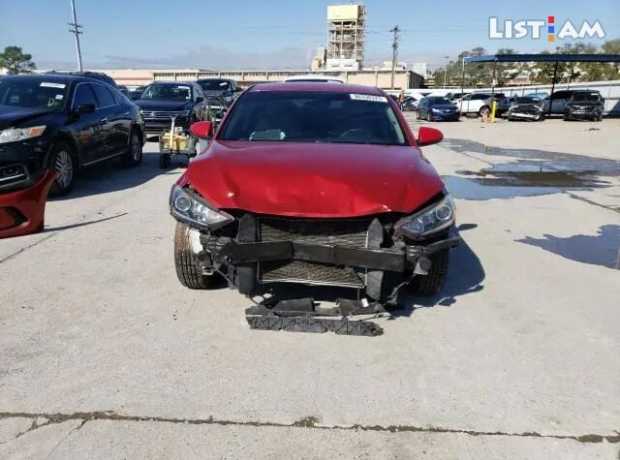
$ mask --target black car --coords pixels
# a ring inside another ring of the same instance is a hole
[[[417,119],[425,119],[429,121],[458,121],[460,116],[458,107],[453,103],[444,97],[432,96],[423,98],[419,101],[417,109],[418,111]]]
[[[236,80],[215,78],[208,78],[206,79],[201,79],[197,80],[197,84],[200,85],[210,105],[220,105],[223,101],[226,107],[230,106],[235,97],[235,93],[240,91],[235,81]]]
[[[589,119],[595,121],[601,121],[603,116],[604,104],[604,100],[598,91],[575,91],[566,105],[564,116],[564,120]]]
[[[506,117],[509,121],[520,120],[542,121],[544,118],[543,101],[540,99],[524,96],[526,97],[515,97],[512,101],[506,113]]]
[[[186,131],[193,122],[206,119],[207,111],[205,97],[201,87],[194,82],[156,82],[147,86],[139,99],[134,102],[140,107],[144,120],[146,132],[159,134],[171,128],[171,120],[175,118],[175,127],[179,127]]]
[[[142,121],[138,107],[133,104],[116,89],[100,80],[88,77],[63,74],[43,74],[5,77],[0,82],[0,178],[5,168],[21,173],[11,175],[0,183],[0,191],[28,187],[48,169],[54,170],[57,176],[51,192],[64,195],[72,189],[79,168],[89,166],[113,157],[123,157],[128,166],[141,163],[144,138]]]

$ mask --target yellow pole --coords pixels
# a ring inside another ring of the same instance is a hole
[[[495,116],[496,112],[497,104],[496,100],[493,100],[492,103],[491,108],[491,112],[489,122],[494,123],[495,121]]]

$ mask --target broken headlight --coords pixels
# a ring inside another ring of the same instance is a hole
[[[212,230],[223,226],[233,221],[233,217],[222,211],[214,209],[207,204],[206,201],[191,191],[175,185],[172,189],[170,197],[170,204],[171,214],[179,220],[196,227]]]
[[[419,212],[413,215],[403,218],[395,225],[397,237],[402,235],[415,240],[420,239],[444,229],[452,225],[455,220],[455,206],[453,201],[448,194],[444,198]]]

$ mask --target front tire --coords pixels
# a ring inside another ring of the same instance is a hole
[[[490,113],[490,108],[487,106],[482,106],[479,111],[479,115],[481,118],[488,117]]]
[[[127,152],[124,157],[124,164],[129,167],[136,166],[142,162],[143,158],[143,145],[142,140],[140,136],[137,132],[133,131],[131,135]]]
[[[190,228],[185,224],[179,222],[176,226],[174,244],[174,257],[177,277],[182,285],[190,289],[207,289],[213,285],[213,275],[204,275],[199,261],[197,256],[192,249],[190,237]]]
[[[60,142],[53,147],[50,157],[50,169],[56,173],[56,177],[49,193],[54,196],[63,196],[68,194],[73,188],[77,171],[77,165],[73,150],[66,142]]]
[[[449,263],[449,250],[443,250],[430,256],[431,262],[431,267],[427,275],[419,275],[414,278],[414,288],[416,293],[422,296],[432,296],[438,294],[441,290],[444,284],[448,269]]]

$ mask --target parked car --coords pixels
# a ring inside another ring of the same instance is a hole
[[[546,97],[544,103],[544,109],[545,113],[548,113],[561,115],[565,115],[567,111],[567,106],[575,94],[585,94],[587,95],[595,93],[600,94],[598,91],[588,90],[583,90],[560,90],[555,92],[551,95]]]
[[[459,108],[447,99],[443,97],[432,96],[430,97],[426,97],[421,100],[418,105],[418,113],[417,115],[418,119],[424,119],[430,121],[458,121],[460,117]]]
[[[144,122],[146,133],[159,134],[164,131],[170,129],[172,119],[175,118],[175,126],[187,131],[192,122],[206,119],[207,108],[206,99],[201,86],[194,82],[156,82],[147,86],[139,99],[134,102],[140,107]]]
[[[453,101],[456,106],[459,107],[460,112],[465,115],[471,115],[473,114],[483,116],[487,116],[490,112],[492,99],[491,94],[483,93],[474,93],[465,95],[463,98],[458,98]]]
[[[224,102],[226,107],[230,106],[234,100],[235,96],[240,90],[237,85],[235,80],[215,78],[210,78],[206,79],[201,79],[197,80],[198,85],[200,85],[206,97],[207,102],[211,105],[219,106]]]
[[[439,291],[446,275],[450,249],[460,241],[454,227],[455,215],[454,205],[435,169],[421,154],[420,147],[439,142],[443,135],[436,129],[421,127],[416,138],[393,100],[378,88],[343,84],[308,83],[304,84],[275,83],[254,85],[240,96],[215,134],[209,121],[192,125],[192,133],[201,138],[211,138],[208,149],[192,163],[170,191],[170,210],[177,222],[174,251],[177,275],[181,284],[191,288],[207,288],[219,273],[242,293],[251,296],[257,291],[282,283],[339,286],[363,290],[370,299],[383,302],[393,301],[401,286],[413,281],[420,294],[433,294]]]
[[[68,75],[86,77],[93,79],[98,80],[118,89],[119,88],[114,79],[108,75],[104,73],[100,72],[86,71],[78,72],[80,71],[50,71],[45,74],[50,75]]]
[[[519,120],[544,121],[543,101],[535,98],[525,96],[527,97],[515,97],[506,113],[506,118],[510,121]]]
[[[414,97],[410,96],[406,97],[405,97],[402,103],[402,110],[405,111],[416,111],[418,107],[419,100]]]
[[[604,104],[604,100],[598,91],[577,91],[579,92],[574,92],[567,104],[564,115],[564,120],[589,119],[595,121],[601,121],[603,117]]]
[[[287,82],[306,83],[320,82],[333,83],[345,83],[344,79],[338,77],[318,74],[308,74],[302,75],[288,77],[285,81]]]
[[[123,157],[128,166],[142,162],[143,124],[138,108],[113,87],[99,80],[88,77],[62,74],[35,75],[6,77],[0,81],[0,168],[16,169],[20,173],[10,174],[1,182],[0,191],[27,188],[37,181],[48,169],[56,173],[52,191],[59,195],[68,193],[72,188],[79,169],[115,157]]]
[[[141,97],[143,92],[146,87],[147,86],[139,86],[131,90],[130,89],[128,96],[132,101],[139,100]]]

